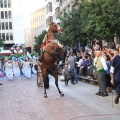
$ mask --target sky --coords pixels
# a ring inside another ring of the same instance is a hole
[[[44,5],[45,7],[45,0],[13,0],[14,3],[13,3],[15,7],[14,10],[15,8],[16,13],[18,13],[23,16],[25,23],[26,26],[24,27],[28,27],[29,25],[29,21],[28,23],[29,17],[29,15],[33,12],[43,7]]]
[[[23,0],[23,7],[26,12],[30,14],[32,12],[44,6],[45,2],[45,0]],[[20,0],[20,1],[21,1],[22,0]],[[26,10],[26,8],[27,8],[27,9]]]

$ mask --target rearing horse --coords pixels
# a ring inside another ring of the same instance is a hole
[[[47,98],[46,88],[47,90],[49,87],[49,79],[48,75],[50,74],[51,75],[55,78],[55,83],[59,93],[61,96],[65,96],[64,95],[60,90],[58,84],[58,73],[57,64],[59,60],[59,59],[64,52],[63,50],[58,44],[55,38],[54,33],[58,32],[58,28],[56,24],[55,23],[51,23],[51,24],[48,31],[47,35],[47,39],[45,48],[43,56],[42,67],[42,73],[44,85],[44,97]]]

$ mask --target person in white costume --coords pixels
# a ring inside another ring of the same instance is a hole
[[[31,78],[31,63],[30,60],[29,62],[27,58],[24,63],[25,67],[24,65],[25,69],[24,67],[25,71],[25,75],[27,78]]]
[[[22,68],[22,72],[24,76],[25,74],[25,60],[24,58],[22,62],[21,60]]]
[[[20,71],[19,62],[17,58],[16,58],[14,62],[13,60],[13,71],[16,78],[19,79],[20,77]]]
[[[6,77],[10,80],[14,79],[13,78],[13,65],[12,60],[9,59],[8,62],[7,61],[5,65]]]

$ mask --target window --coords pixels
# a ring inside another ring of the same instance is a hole
[[[9,29],[12,29],[12,22],[9,22]]]
[[[2,39],[5,40],[5,33],[2,33]]]
[[[61,9],[57,8],[55,10],[55,15],[56,19],[58,19],[60,14],[60,10]]]
[[[5,12],[1,11],[1,19],[4,19],[4,13]]]
[[[2,30],[4,30],[5,29],[4,22],[2,22]]]
[[[0,8],[3,8],[3,0],[0,0]]]
[[[1,29],[1,21],[0,23],[0,31]]]
[[[7,5],[7,0],[4,0],[4,6],[6,9]]]
[[[7,31],[8,28],[8,22],[5,22],[5,27]]]
[[[52,2],[50,2],[49,5],[49,12],[52,12]]]
[[[7,11],[5,11],[5,19],[9,18],[8,17]]]
[[[8,11],[8,16],[11,20],[11,11]]]
[[[10,33],[10,40],[13,40],[13,35],[14,34]]]
[[[10,9],[11,5],[11,0],[8,0],[8,6]]]
[[[9,33],[6,33],[6,40],[9,40]]]

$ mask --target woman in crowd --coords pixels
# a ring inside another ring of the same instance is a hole
[[[70,80],[73,79],[70,74],[70,68],[69,70],[67,65],[65,65],[63,70],[62,73],[63,77],[64,75],[65,81],[65,85],[68,85],[68,81]],[[72,80],[72,81],[73,81],[74,80]],[[74,82],[73,83],[74,85]]]
[[[106,88],[108,93],[111,92],[112,88],[111,87],[110,79],[111,81],[110,72],[110,58],[108,54],[105,55],[106,62],[108,69],[106,72]]]

